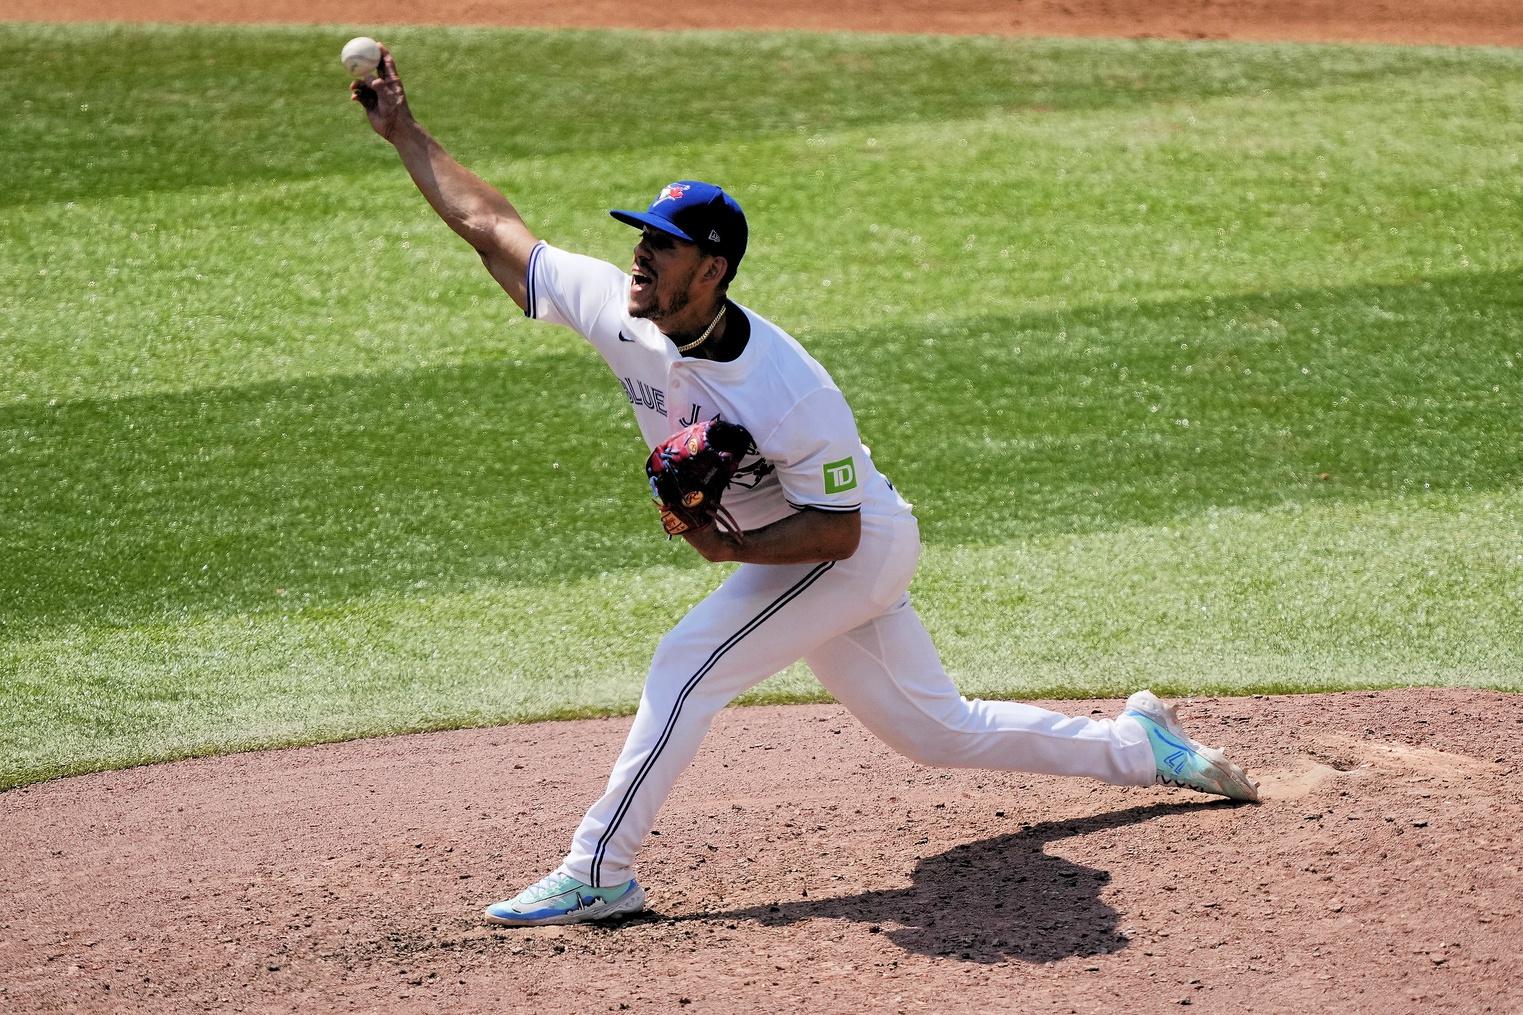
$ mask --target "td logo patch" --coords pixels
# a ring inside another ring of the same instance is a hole
[[[852,489],[857,486],[854,463],[851,456],[838,461],[827,463],[823,466],[824,488],[826,494],[838,494]]]

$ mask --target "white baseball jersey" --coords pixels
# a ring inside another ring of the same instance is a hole
[[[630,278],[612,264],[540,243],[531,254],[527,275],[527,317],[564,325],[582,334],[596,348],[624,389],[647,445],[653,448],[681,428],[718,415],[749,430],[761,456],[774,468],[753,488],[734,486],[725,494],[724,504],[745,531],[776,522],[797,510],[860,511],[865,515],[901,515],[911,509],[875,467],[845,399],[826,371],[789,335],[756,313],[737,305],[750,323],[750,339],[738,358],[725,362],[682,357],[653,323],[626,313]]]

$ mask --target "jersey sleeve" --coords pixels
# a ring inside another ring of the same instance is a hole
[[[566,252],[541,241],[531,252],[526,275],[527,295],[525,313],[528,318],[567,326],[586,336],[591,334],[594,324],[611,301],[624,299],[628,281],[621,270],[609,263],[588,256]]]
[[[774,465],[786,500],[792,508],[838,512],[856,512],[862,507],[863,470],[871,467],[863,450],[854,417],[843,395],[834,388],[819,388],[800,400],[787,414],[759,450]]]

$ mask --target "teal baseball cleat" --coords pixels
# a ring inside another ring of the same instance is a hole
[[[1123,716],[1137,721],[1146,731],[1153,751],[1156,768],[1155,784],[1182,787],[1243,801],[1258,802],[1258,786],[1241,767],[1229,760],[1222,751],[1204,746],[1187,735],[1179,722],[1175,708],[1166,704],[1149,690],[1141,690],[1128,697]]]
[[[557,870],[512,898],[485,909],[485,918],[489,923],[505,926],[537,926],[599,921],[637,913],[644,908],[645,899],[643,890],[634,879],[609,888],[595,888]]]

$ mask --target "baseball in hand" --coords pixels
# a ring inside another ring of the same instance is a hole
[[[375,77],[381,58],[380,44],[370,37],[357,37],[346,43],[341,52],[341,61],[354,79],[368,79]]]

